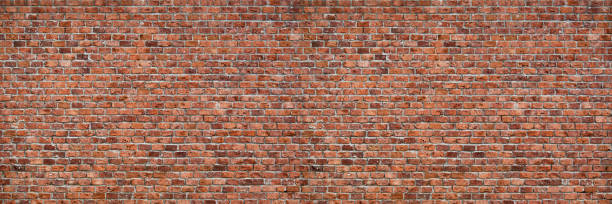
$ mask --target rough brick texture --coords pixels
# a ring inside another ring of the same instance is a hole
[[[509,203],[592,201],[606,204],[612,197],[612,29],[611,0],[272,0],[0,0],[0,200],[4,203],[40,200],[89,202],[151,200],[188,200],[205,203],[324,202],[328,201],[384,203],[438,201],[471,201]]]

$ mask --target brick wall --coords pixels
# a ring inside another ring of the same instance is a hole
[[[0,17],[0,198],[3,203],[40,200],[72,201],[183,200],[217,203],[253,203],[257,201],[368,201],[373,203],[434,200],[515,202],[540,201],[598,201],[606,204],[612,197],[612,85],[611,0],[430,0],[152,0],[1,0]]]

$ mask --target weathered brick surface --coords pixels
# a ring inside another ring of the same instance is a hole
[[[210,203],[265,201],[366,201],[370,202],[457,201],[537,202],[542,201],[594,201],[606,204],[612,197],[612,54],[611,0],[404,0],[88,0],[0,0],[0,199],[4,202],[44,200],[65,201],[189,200]]]

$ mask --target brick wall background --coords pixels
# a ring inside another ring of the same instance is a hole
[[[163,199],[242,203],[286,201],[420,201],[433,200],[522,202],[533,201],[598,201],[606,204],[612,197],[612,115],[611,0],[430,0],[160,0],[80,0],[2,0],[0,6],[0,197],[3,203],[39,200],[67,201],[142,200]]]

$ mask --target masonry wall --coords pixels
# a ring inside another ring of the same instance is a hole
[[[206,0],[122,1],[100,0],[2,0],[0,8],[0,198],[2,203],[43,201],[116,202],[151,200],[190,200],[196,203],[249,203],[284,202],[365,201],[375,203],[441,201],[471,201],[511,203],[593,201],[606,204],[612,197],[612,85],[611,0],[452,0],[448,1],[404,0]]]

